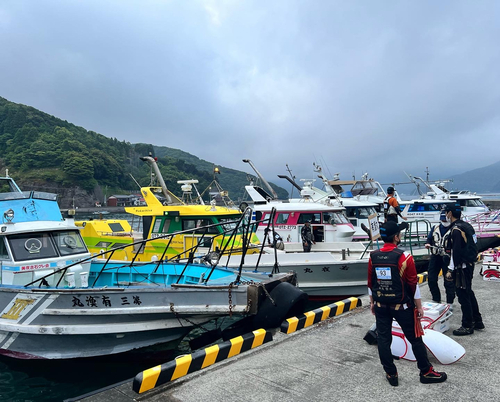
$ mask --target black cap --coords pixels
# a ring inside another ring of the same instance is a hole
[[[387,223],[382,224],[380,228],[380,232],[381,236],[384,241],[388,239],[392,236],[398,233],[403,230],[407,229],[409,225],[405,222],[398,224],[396,222],[392,221],[385,222]]]
[[[453,202],[455,203],[450,203],[445,205],[444,207],[444,211],[449,212],[449,211],[454,212],[461,212],[462,210],[462,208],[458,202]]]
[[[387,188],[387,193],[390,194],[394,193],[395,190],[394,187],[390,186]]]

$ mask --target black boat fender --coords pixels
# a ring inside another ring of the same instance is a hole
[[[256,315],[246,317],[234,323],[222,331],[222,339],[225,341],[260,328],[267,329],[280,327],[282,322],[286,319],[303,313],[308,299],[308,295],[295,286],[287,282],[282,282],[273,288],[269,293],[273,301],[268,297],[263,301]]]
[[[281,323],[286,319],[303,313],[306,304],[308,299],[308,295],[295,286],[287,282],[282,282],[275,287],[270,293],[271,298],[267,297],[262,303],[257,313],[253,318],[253,324],[256,329],[262,328],[265,329],[280,327]]]

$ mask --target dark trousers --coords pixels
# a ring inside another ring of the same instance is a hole
[[[410,307],[405,310],[393,310],[389,306],[381,307],[375,306],[375,310],[377,333],[377,341],[380,360],[386,373],[392,375],[397,374],[397,369],[393,361],[393,356],[391,351],[392,335],[392,319],[394,318],[400,325],[406,338],[410,343],[417,362],[418,367],[421,372],[426,372],[430,369],[431,365],[428,359],[426,348],[421,337],[416,338],[415,336],[413,307]]]
[[[446,267],[443,260],[443,257],[439,255],[431,255],[429,264],[428,269],[428,281],[429,289],[431,293],[433,301],[440,303],[441,301],[441,293],[438,284],[439,271],[444,270],[446,272]],[[448,281],[444,278],[444,285],[446,296],[446,303],[452,304],[454,300],[455,296],[455,286],[453,280]]]
[[[482,322],[482,317],[479,311],[478,303],[472,288],[472,281],[474,266],[473,264],[467,264],[467,268],[461,268],[465,281],[465,289],[460,288],[457,284],[456,293],[458,297],[458,300],[461,306],[462,314],[462,326],[465,328],[469,328],[473,327],[474,322]],[[457,267],[453,272],[453,278],[455,283],[457,272]]]
[[[313,242],[303,242],[303,251],[305,252],[309,252],[311,251],[312,243]]]

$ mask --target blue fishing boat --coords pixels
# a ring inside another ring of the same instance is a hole
[[[171,351],[192,330],[213,319],[228,316],[249,318],[257,324],[274,325],[304,303],[304,294],[295,287],[296,278],[293,273],[272,275],[218,267],[210,261],[168,261],[162,257],[146,263],[113,260],[114,249],[91,256],[73,220],[62,218],[55,194],[32,191],[21,191],[11,177],[0,177],[0,354],[22,359],[62,359],[89,358],[113,355],[155,347]],[[143,242],[138,242],[137,247],[144,247]]]

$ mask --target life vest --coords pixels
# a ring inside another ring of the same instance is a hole
[[[389,215],[396,215],[397,213],[397,211],[393,206],[389,204],[389,199],[391,198],[395,198],[392,196],[386,196],[385,200],[384,201],[384,213],[386,216]]]
[[[395,249],[389,252],[383,252],[379,250],[371,252],[372,272],[372,294],[374,301],[386,304],[397,304],[410,302],[411,300],[407,287],[402,279],[405,268],[405,266],[400,269],[399,264],[399,259],[404,252],[396,247]]]
[[[432,255],[438,255],[442,256],[446,255],[445,250],[444,252],[444,247],[445,237],[446,239],[449,232],[450,231],[446,231],[444,235],[441,235],[440,224],[438,224],[434,226],[432,236],[434,248],[433,246],[430,250]]]

